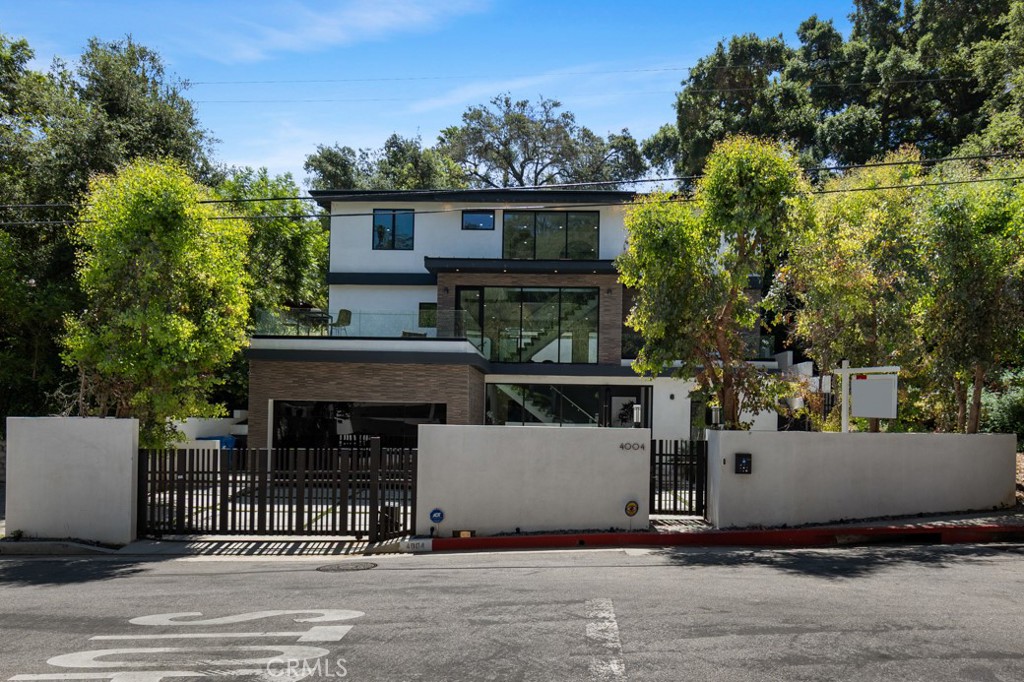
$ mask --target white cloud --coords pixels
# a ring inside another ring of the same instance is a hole
[[[266,59],[278,52],[304,53],[317,51],[334,46],[341,46],[373,41],[392,36],[397,32],[414,33],[433,30],[445,22],[458,16],[483,11],[488,3],[477,0],[349,0],[332,9],[313,9],[302,3],[295,2],[276,5],[273,11],[256,19],[223,16],[207,25],[216,25],[217,29],[207,28],[198,35],[199,41],[192,48],[211,59],[225,63],[251,62]]]
[[[500,93],[516,91],[537,86],[550,84],[561,80],[566,77],[556,73],[550,73],[541,75],[502,80],[480,81],[455,88],[439,96],[420,100],[412,104],[409,108],[411,113],[419,113],[469,104],[478,104],[489,100]]]

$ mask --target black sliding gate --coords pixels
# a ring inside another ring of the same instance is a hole
[[[706,512],[707,480],[707,440],[651,440],[650,514],[693,515],[704,516]]]
[[[416,483],[416,449],[380,438],[346,437],[339,448],[232,449],[210,450],[141,450],[138,494],[140,537],[169,534],[296,535],[353,535],[375,542],[411,534],[414,522]]]

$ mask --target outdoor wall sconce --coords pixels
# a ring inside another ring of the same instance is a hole
[[[642,405],[639,403],[635,403],[632,408],[633,412],[633,416],[634,428],[640,428],[642,420]]]
[[[717,428],[721,423],[721,406],[713,406],[710,408],[711,414],[710,425]]]

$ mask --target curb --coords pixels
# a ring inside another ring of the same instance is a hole
[[[15,542],[0,542],[0,556],[38,556],[42,555],[51,556],[93,555],[113,556],[119,554],[116,550],[73,542],[63,541],[40,541],[22,540]]]
[[[805,548],[879,544],[950,544],[1024,541],[1024,526],[1002,526],[996,525],[957,527],[933,525],[910,527],[889,526],[869,527],[715,531],[683,533],[662,533],[640,532],[455,538],[433,538],[402,541],[400,551],[413,553],[451,551],[509,550],[642,546],[647,547],[748,547]]]

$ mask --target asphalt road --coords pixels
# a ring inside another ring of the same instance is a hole
[[[989,545],[788,551],[710,550],[625,550],[260,560],[198,558],[139,562],[103,559],[0,559],[0,679],[108,679],[117,682],[155,682],[160,679],[298,679],[304,668],[310,679],[403,680],[1024,680],[1024,545]],[[369,561],[379,564],[367,571],[322,572],[316,567]]]

